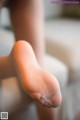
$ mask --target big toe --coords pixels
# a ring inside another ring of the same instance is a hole
[[[52,95],[51,102],[53,106],[53,107],[57,107],[61,104],[62,100],[62,98],[61,93],[57,93],[59,94],[55,94],[53,97]]]

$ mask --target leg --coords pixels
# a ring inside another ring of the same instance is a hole
[[[20,1],[17,5],[17,2],[15,7],[14,5],[11,9],[11,15],[13,26],[13,27],[17,41],[19,39],[23,39],[29,42],[32,46],[36,55],[38,61],[42,66],[43,64],[43,58],[42,60],[44,53],[44,30],[43,32],[44,28],[43,9],[42,0],[40,1],[34,0],[30,0],[32,1],[28,2],[28,4],[26,0],[25,1],[24,3],[20,3]],[[43,111],[46,115],[46,111],[48,114],[47,114],[50,119],[51,117],[51,120],[53,120],[56,115],[56,110],[52,109],[51,110],[49,109],[45,109],[38,104],[37,105],[37,106],[39,113],[41,117],[41,119],[44,119]],[[46,119],[44,120],[47,120],[47,116]]]
[[[59,108],[53,108],[49,109],[51,108],[46,108],[38,104],[37,103],[37,107],[39,115],[39,119],[42,120],[58,120],[59,118],[58,119],[58,114]]]
[[[37,57],[39,64],[40,62],[42,66],[43,63],[43,58],[42,60],[44,53],[45,49],[44,32],[44,16],[42,0],[24,0],[24,2],[22,1],[23,2],[19,1],[18,3],[18,0],[16,0],[16,6],[12,5],[13,7],[10,8],[11,13],[11,17],[13,28],[15,34],[16,40],[25,40],[31,44]]]
[[[0,57],[0,79],[3,79],[9,77],[16,76],[16,74],[14,68],[13,62],[10,56],[5,56],[7,57]]]

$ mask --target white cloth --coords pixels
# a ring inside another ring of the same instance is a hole
[[[68,70],[66,66],[61,62],[55,58],[49,55],[46,55],[45,58],[45,69],[49,71],[50,72],[55,75],[58,80],[60,84],[61,88],[63,88],[67,85],[68,79]]]
[[[76,20],[60,19],[56,20],[50,20],[46,22],[45,26],[46,30],[45,28],[46,42],[46,48],[48,53],[55,56],[56,57],[64,62],[68,67],[70,71],[70,80],[80,80],[80,21]]]

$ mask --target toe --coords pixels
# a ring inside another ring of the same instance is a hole
[[[57,107],[61,104],[62,100],[62,97],[60,93],[59,93],[55,95],[51,98],[51,102],[53,106],[53,107]]]

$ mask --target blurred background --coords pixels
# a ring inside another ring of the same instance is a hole
[[[48,70],[58,78],[60,85],[63,97],[63,101],[58,113],[58,120],[80,120],[80,3],[79,5],[73,4],[75,5],[70,4],[66,5],[61,5],[63,4],[57,5],[53,4],[49,4],[50,0],[46,0],[44,1],[45,13],[45,31],[46,47],[45,64],[45,68]],[[5,55],[9,54],[14,43],[14,35],[12,31],[10,19],[9,14],[9,10],[5,7],[4,7],[1,12],[1,18],[0,41],[0,55]],[[33,105],[26,114],[26,118],[27,116],[28,120],[32,120],[34,117],[34,120],[37,120],[37,115],[36,110]],[[30,114],[32,114],[32,118],[29,114],[29,112],[31,112]],[[20,118],[16,118],[20,120],[21,116]],[[59,0],[58,0],[56,1],[61,1]]]

